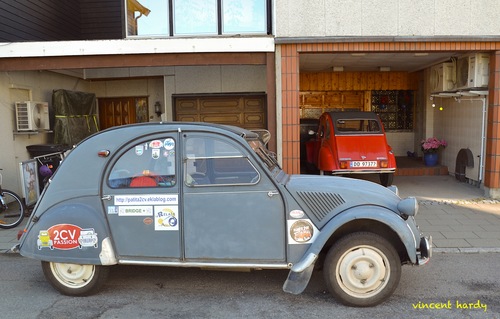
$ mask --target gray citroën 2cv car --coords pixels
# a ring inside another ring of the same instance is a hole
[[[373,306],[389,298],[399,283],[402,264],[423,265],[430,259],[432,241],[421,234],[414,220],[418,207],[416,198],[400,199],[395,185],[387,188],[368,181],[330,176],[289,175],[282,170],[257,133],[234,127],[202,123],[171,122],[138,124],[113,128],[97,133],[81,142],[69,152],[43,192],[25,229],[18,247],[22,256],[41,260],[44,275],[54,288],[66,295],[88,295],[96,292],[104,283],[111,265],[117,264],[240,269],[289,269],[289,275],[283,286],[284,291],[299,295],[306,287],[316,264],[322,263],[325,282],[331,294],[344,304],[354,306]],[[51,245],[39,245],[42,238]]]

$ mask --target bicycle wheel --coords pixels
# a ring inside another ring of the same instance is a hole
[[[21,198],[15,193],[11,191],[3,189],[0,194],[2,198],[0,205],[0,229],[6,229],[13,228],[19,225],[22,221],[24,217],[24,212],[25,208]]]

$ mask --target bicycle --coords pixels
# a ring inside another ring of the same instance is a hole
[[[21,223],[24,218],[25,214],[25,206],[20,196],[15,193],[15,192],[2,188],[2,175],[0,172],[0,229],[8,229],[13,228],[17,226]]]

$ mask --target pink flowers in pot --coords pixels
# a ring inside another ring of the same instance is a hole
[[[423,152],[426,153],[436,153],[439,149],[444,148],[447,146],[447,142],[443,139],[444,140],[440,140],[434,137],[431,137],[421,141],[421,147]]]

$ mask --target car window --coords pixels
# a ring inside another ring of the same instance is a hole
[[[376,120],[366,119],[338,119],[336,122],[336,128],[339,132],[346,133],[380,133],[381,129],[379,124]]]
[[[115,163],[108,178],[108,185],[112,188],[158,187],[170,187],[175,185],[176,181],[176,173],[175,152],[176,144],[174,138],[167,138],[151,140],[133,146],[126,151]]]
[[[199,136],[195,137],[188,137],[185,144],[185,181],[187,186],[218,185],[235,185],[256,184],[259,180],[260,176],[258,172],[245,154],[241,152],[238,148],[228,142],[214,137]]]

